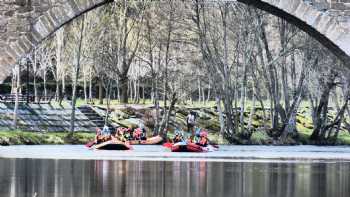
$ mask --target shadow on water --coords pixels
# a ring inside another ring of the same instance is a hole
[[[276,196],[295,197],[324,197],[328,196],[347,197],[350,193],[350,163],[234,163],[206,162],[132,161],[101,161],[59,160],[25,159],[0,159],[0,196],[23,197],[21,196],[54,197],[58,196],[67,197],[91,197],[95,196],[102,197],[122,197],[126,196],[133,197],[213,197],[229,196],[242,197],[272,197]]]

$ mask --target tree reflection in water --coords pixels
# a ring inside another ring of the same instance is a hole
[[[347,197],[350,192],[350,163],[260,163],[248,162],[244,163],[214,162],[148,161],[110,161],[100,160],[96,161],[82,160],[51,160],[29,159],[0,159],[0,196],[20,197],[25,196],[33,196],[36,192],[38,197],[44,196],[65,197],[75,197],[79,196],[88,197],[96,196],[101,197],[121,197],[125,196],[132,197],[182,197],[186,196],[199,197],[243,196],[264,197],[282,196],[291,197],[324,197],[328,196]]]

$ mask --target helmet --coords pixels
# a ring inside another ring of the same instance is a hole
[[[209,134],[205,131],[201,131],[200,133],[200,137],[207,137],[208,135]]]
[[[175,133],[176,136],[182,136],[182,132],[180,130],[176,130]]]

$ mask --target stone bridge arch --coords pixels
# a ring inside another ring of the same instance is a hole
[[[14,65],[18,59],[27,53],[35,46],[62,26],[80,15],[107,3],[113,2],[113,0],[2,0],[0,3],[0,68],[2,68],[2,72],[0,72],[0,84],[11,71],[11,65]],[[308,33],[319,41],[341,59],[344,61],[346,66],[350,68],[350,4],[349,0],[236,0],[239,2],[253,6],[285,19]]]

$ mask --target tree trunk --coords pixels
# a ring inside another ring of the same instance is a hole
[[[142,96],[143,104],[147,103],[146,102],[145,93],[145,83],[143,83],[142,88]]]
[[[322,91],[321,97],[319,103],[319,104],[315,110],[317,110],[312,112],[314,117],[313,119],[314,121],[314,129],[312,134],[310,137],[311,140],[318,140],[323,138],[325,133],[323,128],[325,124],[327,124],[328,105],[330,92],[331,90],[334,86],[335,75],[333,72],[335,71],[331,71],[326,80],[326,83]]]
[[[60,89],[59,88],[60,84],[58,80],[56,80],[55,83],[56,83],[55,98],[56,101],[59,101],[60,95]]]
[[[91,67],[89,70],[89,102],[92,102],[92,76]]]
[[[47,82],[46,77],[46,69],[48,68],[45,68],[43,79],[44,85],[44,96],[46,100],[47,96],[47,93],[46,80]]]
[[[171,99],[171,103],[170,104],[169,109],[164,109],[163,116],[158,132],[161,136],[166,137],[167,135],[168,124],[171,113],[173,110],[175,106],[176,101],[177,101],[176,95],[175,91],[172,95]]]
[[[65,94],[66,90],[65,77],[65,73],[62,73],[62,96],[61,94],[62,99],[66,96],[66,92]]]
[[[14,90],[15,90],[15,104],[13,118],[13,125],[16,130],[18,126],[18,115],[19,99],[19,87],[21,86],[20,77],[21,72],[20,69],[20,65],[17,64],[15,69],[16,73],[15,75],[16,77],[16,86]]]
[[[104,125],[108,125],[109,119],[110,104],[110,100],[111,90],[112,89],[111,86],[112,86],[110,81],[108,81],[107,84],[107,86],[105,90],[106,103],[107,107],[106,109],[105,116]]]
[[[231,80],[228,65],[228,50],[227,29],[227,22],[228,8],[228,4],[229,3],[225,2],[224,8],[222,19],[223,33],[224,51],[223,80],[223,82],[224,104],[226,116],[227,131],[229,135],[233,135],[235,133],[232,116],[233,116],[232,109],[232,103],[231,86],[230,84]]]
[[[216,103],[219,116],[220,129],[220,133],[221,137],[224,135],[225,129],[225,125],[224,118],[221,105],[221,99],[219,95],[217,95],[215,101],[216,99]]]
[[[83,89],[84,93],[84,99],[86,105],[88,102],[87,87],[86,71],[86,69],[85,67],[87,66],[84,66],[83,71],[83,87],[84,91]]]
[[[210,101],[211,91],[211,83],[209,79],[208,90],[207,98],[206,102],[208,103]]]
[[[252,124],[253,118],[255,111],[255,105],[256,101],[255,92],[255,85],[252,86],[253,89],[252,98],[253,96],[252,101],[253,99],[252,104],[252,106],[249,117],[248,128],[249,131],[252,131]],[[253,83],[255,83],[254,81]]]
[[[201,85],[199,77],[197,80],[198,82],[198,103],[202,102],[201,101]]]
[[[271,105],[272,124],[272,129],[275,130],[278,128],[279,119],[277,106],[279,105],[280,98],[278,92],[278,82],[276,78],[277,77],[276,73],[276,69],[274,65],[270,63],[267,68],[269,76],[269,80],[271,88],[269,92],[270,93]],[[266,35],[265,26],[264,22],[259,21],[260,25],[260,33],[260,38],[262,42],[268,62],[272,62],[273,60],[271,52],[268,43]],[[261,20],[259,17],[257,18]]]
[[[245,107],[246,91],[247,75],[247,67],[246,63],[244,63],[243,68],[243,78],[241,84],[241,92],[240,114],[240,118],[241,132],[243,133],[245,129],[244,124],[244,117]]]
[[[158,86],[158,77],[156,74],[155,87],[155,104],[156,114],[155,121],[155,125],[153,133],[154,136],[158,134],[159,129],[160,109],[159,103]]]
[[[152,76],[151,82],[151,101],[154,105],[155,103],[155,88],[154,85],[155,87],[154,83],[155,85],[154,80],[153,81],[152,79],[154,79],[154,77],[153,77]]]
[[[116,82],[117,84],[117,98],[120,104],[121,99],[120,96],[120,92],[119,81],[117,78]]]
[[[128,103],[128,76],[121,76],[119,80],[119,84],[121,89],[120,93],[121,95],[121,103],[126,104]]]
[[[76,91],[77,87],[78,79],[80,68],[80,61],[81,51],[83,39],[84,26],[85,20],[84,15],[81,22],[80,36],[79,39],[79,43],[77,52],[76,56],[77,60],[77,62],[75,66],[75,74],[73,83],[72,102],[72,110],[71,117],[70,128],[71,134],[73,134],[75,129],[75,115],[76,99]]]
[[[99,104],[102,105],[103,103],[103,90],[101,78],[100,77],[98,84],[99,92],[98,90],[99,96]]]
[[[128,99],[129,97],[132,101],[133,99],[133,91],[132,80],[129,80],[128,83]]]

